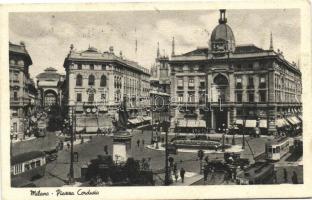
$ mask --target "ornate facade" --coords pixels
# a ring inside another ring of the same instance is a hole
[[[67,103],[70,107],[75,109],[77,125],[81,128],[86,128],[87,132],[93,132],[99,128],[112,127],[112,118],[115,118],[116,112],[123,98],[127,97],[127,108],[131,117],[135,117],[139,115],[145,115],[149,104],[149,98],[150,82],[149,84],[150,75],[148,70],[140,66],[135,62],[128,60],[123,57],[121,51],[119,56],[115,55],[113,47],[110,47],[109,51],[101,52],[91,46],[87,50],[78,52],[71,47],[70,53],[65,59],[64,66],[66,73],[66,95]]]
[[[169,63],[171,70],[171,96],[172,114],[175,116],[172,122],[175,127],[194,127],[198,126],[203,127],[217,131],[217,132],[236,124],[242,125],[248,128],[258,127],[264,132],[275,133],[277,129],[282,127],[289,123],[298,124],[301,112],[301,95],[302,91],[301,74],[299,68],[295,63],[291,63],[286,60],[280,50],[275,51],[273,48],[273,40],[271,35],[270,49],[265,50],[253,45],[236,45],[235,38],[232,30],[228,24],[225,15],[225,10],[221,10],[220,13],[219,25],[216,26],[211,35],[209,47],[196,49],[193,51],[180,55],[173,56],[170,60],[162,62],[164,65]]]
[[[57,105],[61,105],[62,101],[63,93],[62,89],[60,86],[63,81],[64,81],[65,77],[65,76],[58,73],[57,74],[57,70],[51,67],[44,69],[44,72],[37,75],[37,84],[40,95],[41,106],[47,108],[50,106],[57,104]]]
[[[32,64],[32,60],[25,47],[25,43],[21,42],[20,44],[14,44],[10,42],[9,45],[9,54],[10,90],[10,105],[11,129],[11,133],[14,134],[24,135],[27,129],[30,129],[30,117],[34,112],[35,107],[37,102],[37,93],[34,82],[30,77],[29,72],[29,68]]]

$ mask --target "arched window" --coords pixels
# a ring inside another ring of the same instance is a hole
[[[83,81],[82,75],[78,74],[76,78],[76,86],[82,86],[82,79]]]
[[[95,83],[95,79],[94,75],[91,74],[90,76],[89,74],[88,85],[94,85]]]
[[[107,76],[103,75],[101,77],[100,85],[101,87],[105,87],[106,85],[106,77]]]

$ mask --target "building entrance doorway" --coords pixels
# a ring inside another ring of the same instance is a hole
[[[225,131],[222,129],[228,128],[227,125],[227,110],[225,109],[223,110],[219,110],[215,111],[215,115],[216,127],[215,131],[220,133]]]

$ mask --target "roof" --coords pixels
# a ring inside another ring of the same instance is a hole
[[[45,156],[45,153],[41,151],[31,151],[29,152],[28,152],[20,154],[17,155],[12,157],[11,160],[11,165],[18,164],[16,163],[21,163],[32,159],[40,157]]]
[[[242,176],[249,179],[255,179],[264,175],[268,172],[269,172],[274,169],[274,165],[270,163],[268,163],[258,162],[246,169],[242,175],[244,175]]]
[[[231,27],[224,23],[217,25],[212,32],[210,40],[211,40],[211,42],[220,40],[229,41],[235,41],[235,38],[232,30]]]
[[[59,79],[61,75],[60,74],[55,71],[57,71],[56,69],[52,67],[49,67],[45,69],[44,72],[41,73],[36,76],[36,78],[44,78],[42,79],[48,78],[55,79]]]
[[[253,44],[246,44],[244,45],[238,45],[236,46],[234,54],[240,54],[251,53],[255,53],[266,52],[263,49],[258,47]],[[206,47],[202,47],[181,55],[186,56],[207,56],[207,53],[211,53],[211,50]]]
[[[117,62],[121,64],[129,67],[142,72],[149,75],[149,70],[143,67],[136,62],[131,60],[126,59],[122,57],[116,56],[114,52],[110,51],[111,52],[106,51],[102,53],[95,48],[94,47],[90,47],[86,50],[80,51],[71,51],[66,59],[65,58],[64,67],[66,64],[66,60],[86,61],[106,62]]]
[[[20,45],[11,43],[10,41],[9,44],[9,53],[12,54],[16,54],[20,55],[24,57],[26,62],[27,62],[29,66],[30,65],[32,64],[32,61],[30,56],[27,50],[26,49],[25,45],[22,41]]]
[[[49,71],[54,72],[58,71],[56,69],[52,67],[49,67],[44,70],[45,71]]]
[[[264,50],[263,49],[258,47],[253,44],[249,44],[245,45],[237,45],[235,49],[235,52],[233,52],[237,54],[250,53],[257,53],[266,51]]]

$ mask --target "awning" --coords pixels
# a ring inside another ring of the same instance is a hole
[[[80,132],[84,130],[84,127],[76,127],[76,132]]]
[[[105,112],[109,110],[108,109],[106,106],[101,106],[100,108],[99,106],[99,111]]]
[[[246,120],[245,125],[246,128],[252,128],[256,127],[256,120]]]
[[[298,120],[299,118],[302,122],[302,115],[300,113],[298,116]]]
[[[285,120],[281,118],[282,119],[276,119],[275,123],[278,128],[280,128],[288,124],[285,123]]]
[[[196,120],[187,120],[187,127],[197,127],[196,124]]]
[[[79,106],[78,105],[75,109],[76,112],[83,112],[84,111],[83,107]]]
[[[202,128],[206,128],[206,121],[202,120],[198,120],[198,127]]]
[[[259,122],[259,128],[267,128],[267,120],[263,119],[262,118]]]
[[[177,126],[180,127],[186,127],[187,123],[186,124],[186,120],[178,120]]]
[[[128,119],[128,123],[129,122],[132,124],[138,124],[142,122],[140,121],[136,118],[132,118],[134,119]]]
[[[293,125],[299,124],[300,122],[300,121],[297,117],[293,116],[292,117],[288,117],[287,120]]]
[[[98,127],[86,127],[86,132],[89,133],[96,133],[98,131]]]
[[[146,121],[151,121],[153,119],[151,117],[147,116],[146,116],[142,118]]]
[[[243,125],[243,120],[241,119],[237,119],[235,123],[235,124],[239,125]]]
[[[137,118],[138,122],[139,120],[141,124],[143,122],[145,121],[143,117],[142,116],[138,116]]]

